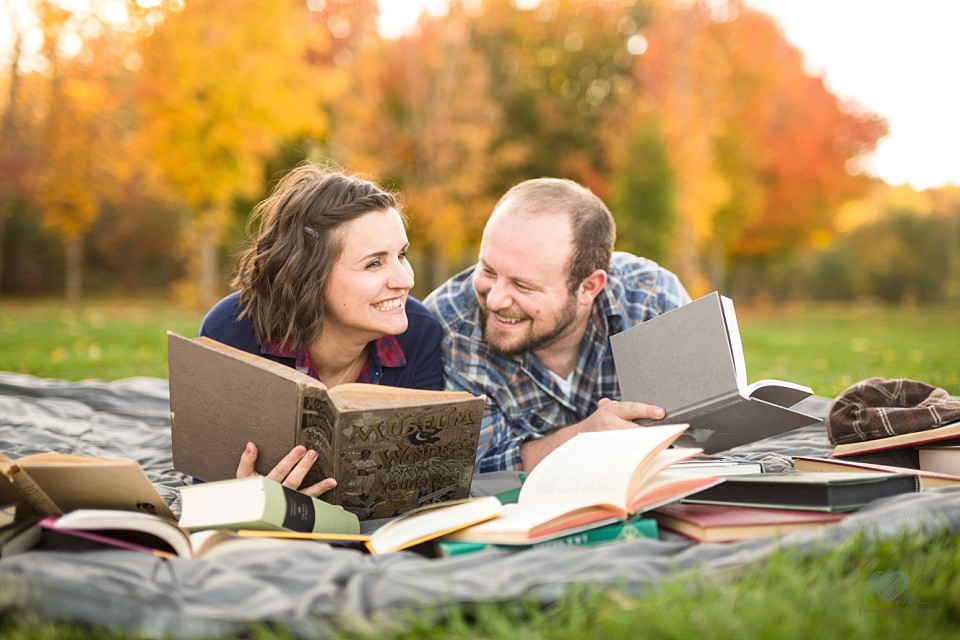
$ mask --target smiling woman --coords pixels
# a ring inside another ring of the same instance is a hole
[[[293,367],[331,387],[348,381],[412,388],[439,390],[443,384],[440,355],[441,330],[435,318],[409,293],[414,284],[413,269],[407,260],[408,243],[404,218],[395,197],[364,178],[306,163],[291,170],[253,211],[251,222],[259,220],[259,230],[240,257],[234,283],[237,290],[217,303],[205,316],[198,333],[247,352]],[[297,446],[269,475],[291,487],[298,487],[316,459],[316,453]],[[238,467],[237,477],[252,475],[257,453],[256,443],[248,443]],[[314,496],[336,485],[330,478],[302,490]]]

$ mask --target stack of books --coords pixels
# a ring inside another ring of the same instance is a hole
[[[893,473],[881,470],[862,469],[836,471],[834,467],[825,467],[778,474],[753,474],[727,477],[723,484],[709,488],[685,499],[680,504],[668,505],[655,510],[653,514],[660,527],[699,541],[724,542],[789,533],[793,531],[816,528],[838,522],[848,514],[875,500],[921,490],[920,478],[914,473]]]
[[[0,503],[0,560],[32,549],[40,541],[39,517],[19,514],[17,503]]]

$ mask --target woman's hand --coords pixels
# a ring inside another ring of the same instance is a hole
[[[266,476],[292,489],[298,489],[304,494],[316,497],[337,486],[336,480],[332,478],[327,478],[306,488],[299,487],[317,458],[317,453],[301,445],[296,445]],[[248,442],[240,460],[237,470],[236,478],[242,478],[259,475],[253,470],[258,454],[257,446],[252,442]]]

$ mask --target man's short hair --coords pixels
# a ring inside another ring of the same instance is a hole
[[[569,221],[572,234],[573,250],[568,270],[568,289],[574,293],[582,281],[597,269],[606,270],[610,262],[616,235],[616,227],[612,214],[602,200],[587,188],[569,179],[549,178],[538,178],[524,181],[514,186],[501,197],[495,209],[507,202],[509,212],[525,215],[565,215]]]

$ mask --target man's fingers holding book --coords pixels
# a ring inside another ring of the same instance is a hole
[[[589,420],[593,423],[593,430],[598,430],[622,428],[631,428],[637,426],[633,421],[639,419],[662,419],[665,414],[661,407],[644,403],[631,401],[616,401],[604,398],[598,402],[598,407]]]

